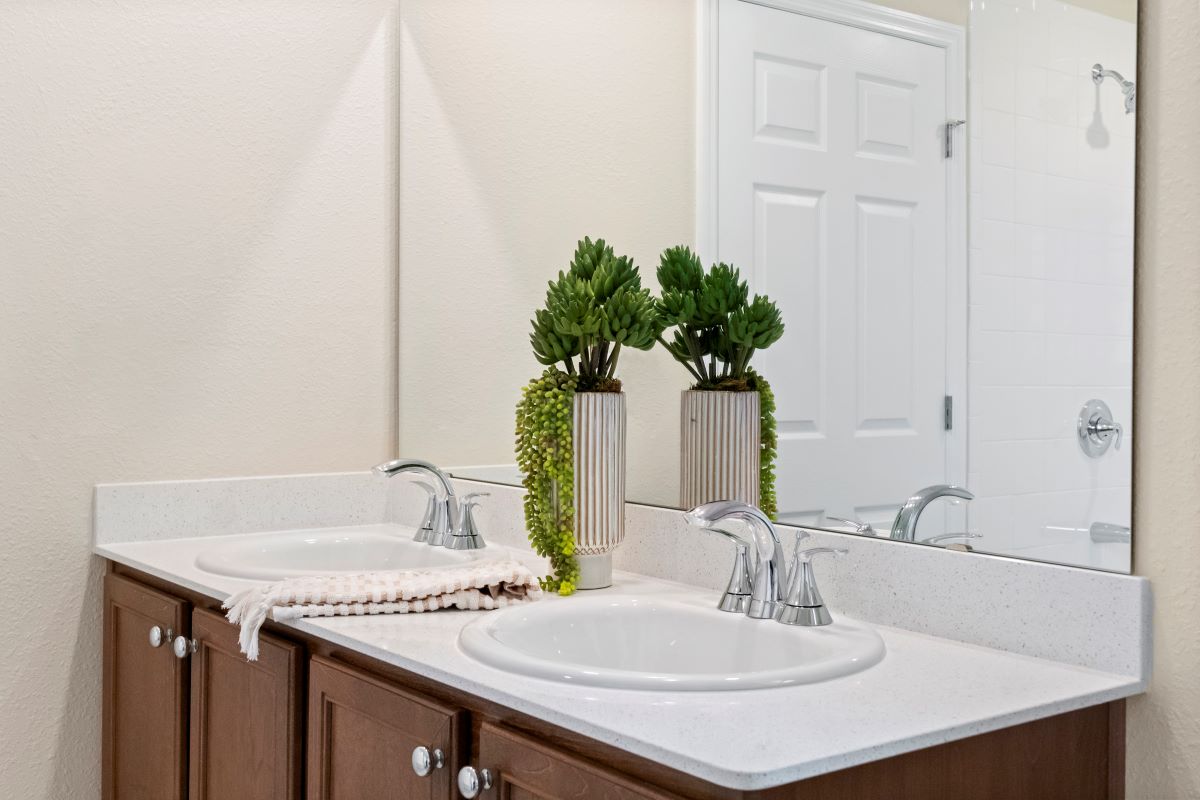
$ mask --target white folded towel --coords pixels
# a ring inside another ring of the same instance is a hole
[[[490,610],[539,599],[542,593],[538,580],[528,568],[514,560],[473,563],[459,567],[428,570],[387,571],[347,575],[298,577],[250,588],[229,597],[223,604],[230,622],[241,625],[239,640],[242,651],[251,662],[258,659],[258,633],[268,618],[279,621],[303,617],[414,613],[449,608],[469,610]]]

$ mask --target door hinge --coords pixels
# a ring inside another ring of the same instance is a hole
[[[943,127],[944,137],[944,155],[947,160],[953,157],[954,130],[966,124],[966,120],[962,119],[956,120],[950,120],[945,123]]]
[[[947,394],[944,398],[944,429],[948,431],[953,429],[953,396]]]

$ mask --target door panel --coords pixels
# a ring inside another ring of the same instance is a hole
[[[196,609],[192,619],[192,633],[198,648],[191,657],[190,800],[298,800],[300,793],[300,763],[302,728],[301,671],[304,653],[298,645],[261,633],[259,661],[249,663],[238,649],[238,629],[216,613]]]
[[[939,134],[946,119],[946,53],[939,47],[739,0],[722,0],[719,7],[718,98],[718,258],[742,267],[755,291],[769,294],[784,309],[785,338],[755,359],[776,390],[779,442],[777,473],[780,519],[819,525],[825,513],[862,518],[886,529],[901,503],[920,486],[966,479],[950,473],[950,449],[964,446],[945,433],[943,403],[947,388],[947,172]],[[938,512],[932,510],[922,533],[939,533]]]
[[[450,800],[461,754],[466,713],[397,688],[343,664],[314,656],[310,664],[307,767],[307,798],[315,800]],[[411,766],[411,753],[418,745],[443,751],[447,763],[427,777],[417,777]]]
[[[103,714],[102,749],[102,797],[106,800],[183,800],[186,791],[187,759],[186,741],[188,676],[185,662],[173,656],[168,635],[188,634],[188,603],[110,573],[104,579]],[[157,625],[163,632],[163,643],[157,647],[150,646],[149,631]]]
[[[496,776],[493,788],[483,796],[490,800],[680,800],[679,796],[647,786],[643,783],[572,755],[548,747],[540,742],[489,723],[484,723],[481,729],[479,754],[475,762]]]

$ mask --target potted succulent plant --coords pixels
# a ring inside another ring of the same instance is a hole
[[[653,298],[642,286],[638,268],[628,256],[617,256],[603,240],[582,239],[567,270],[550,282],[544,307],[535,312],[530,338],[535,358],[547,368],[524,388],[517,410],[517,462],[524,475],[526,524],[536,552],[549,558],[553,574],[542,581],[544,588],[562,593],[611,585],[612,551],[624,538],[626,403],[620,380],[616,376],[618,359],[624,347],[649,351],[661,334]]]
[[[732,499],[754,504],[773,517],[777,511],[774,484],[776,441],[773,394],[767,381],[749,366],[754,354],[781,339],[785,328],[778,307],[764,295],[751,296],[737,269],[721,262],[705,272],[698,257],[689,248],[681,246],[664,250],[657,273],[662,293],[656,304],[660,327],[674,329],[670,342],[660,335],[659,341],[688,371],[696,383],[681,396],[680,506],[687,508],[718,499]]]

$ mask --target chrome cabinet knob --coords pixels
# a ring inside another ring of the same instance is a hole
[[[493,782],[492,773],[486,769],[477,770],[473,767],[467,766],[460,770],[457,777],[458,788],[461,795],[469,800],[478,797],[481,791],[492,788]]]
[[[440,769],[445,765],[444,752],[440,749],[430,749],[424,746],[418,746],[412,751],[411,762],[414,773],[420,777],[428,776],[435,770]]]
[[[175,656],[179,659],[183,659],[198,649],[198,642],[194,639],[189,639],[181,635],[173,639],[172,649]]]
[[[148,637],[149,645],[153,648],[158,648],[163,644],[165,637],[163,629],[160,626],[156,625],[150,628]]]

